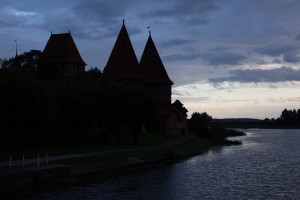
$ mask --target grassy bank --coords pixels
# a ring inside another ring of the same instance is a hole
[[[226,129],[217,127],[214,127],[210,129],[210,135],[212,143],[212,145],[238,145],[242,144],[242,142],[238,140],[228,139],[228,137],[234,137],[247,135],[245,133],[238,131],[230,129]]]
[[[239,131],[217,127],[210,127],[212,128],[200,129],[202,130],[197,133],[198,136],[206,138],[213,144],[211,145],[237,145],[242,144],[242,142],[238,140],[234,140],[230,139],[229,141],[228,137],[234,137],[247,135],[244,133]]]
[[[96,176],[99,178],[103,178],[129,172],[133,169],[145,169],[149,167],[171,163],[180,159],[200,154],[206,151],[213,145],[229,145],[223,139],[232,136],[239,136],[244,134],[240,132],[216,129],[211,129],[211,138],[201,137],[187,137],[185,141],[181,144],[156,147],[149,149],[142,149],[110,153],[102,155],[77,158],[73,158],[49,162],[54,165],[42,166],[32,171],[28,169],[24,171],[25,175],[23,177],[19,177],[20,170],[16,170],[15,173],[8,173],[7,176],[10,176],[10,180],[12,180],[11,191],[19,190],[17,189],[21,188],[31,187],[25,183],[29,181],[32,187],[47,185],[54,182],[54,185],[71,185],[75,183],[88,183]],[[60,174],[61,169],[66,170],[66,173]],[[2,184],[6,185],[5,180]],[[218,138],[223,138],[222,141]],[[32,174],[29,177],[28,173]],[[55,165],[57,164],[64,164],[62,165]],[[155,142],[161,141],[160,139]]]
[[[138,158],[145,161],[150,160],[157,157],[166,158],[166,159],[183,155],[183,152],[188,153],[204,151],[211,146],[211,142],[207,139],[199,137],[195,137],[181,144],[170,146],[161,147],[152,149],[148,149],[140,150],[125,152],[112,153],[104,155],[78,158],[74,158],[56,161],[52,163],[58,164],[75,165],[85,164],[88,163],[104,161],[113,160],[117,160],[129,158]]]
[[[195,154],[203,151],[214,145],[232,145],[241,144],[240,141],[227,140],[228,137],[245,135],[244,133],[233,130],[220,128],[210,128],[207,133],[197,135],[203,137],[195,137],[181,144],[150,149],[146,149],[111,153],[103,155],[84,157],[67,159],[49,162],[55,164],[78,165],[89,163],[106,161],[111,160],[117,160],[131,158],[137,158],[146,161],[156,158],[174,159],[180,157],[185,154]],[[117,149],[127,149],[152,145],[164,143],[175,139],[181,137],[181,135],[167,135],[159,133],[146,133],[141,136],[139,145],[133,145],[130,135],[122,135],[121,141],[120,145],[116,143],[117,138],[111,136],[109,144],[104,145],[92,143],[76,144],[70,144],[67,146],[38,146],[23,148],[21,148],[11,154],[8,152],[1,152],[0,157],[1,161],[8,161],[10,154],[14,160],[21,160],[24,153],[25,158],[35,158],[39,154],[42,158],[47,152],[48,156],[83,153]]]
[[[107,150],[120,149],[139,147],[158,144],[166,142],[180,137],[180,135],[169,135],[156,132],[150,133],[146,132],[140,136],[138,145],[133,145],[132,137],[129,133],[125,133],[121,135],[110,134],[108,138],[107,144],[103,144],[99,143],[97,139],[81,142],[65,144],[61,144],[51,145],[47,144],[37,145],[30,145],[17,147],[12,150],[10,149],[1,149],[0,154],[0,161],[8,161],[11,155],[13,160],[21,160],[24,154],[25,159],[32,158],[36,158],[38,154],[43,158],[47,152],[48,156],[62,155],[67,154],[74,154],[92,152]]]
[[[131,158],[138,158],[144,161],[150,160],[154,158],[173,159],[181,158],[185,155],[192,155],[203,152],[212,146],[217,145],[238,145],[243,143],[237,140],[229,140],[228,137],[244,136],[245,133],[229,129],[217,128],[211,128],[209,131],[209,137],[195,137],[181,144],[170,146],[161,147],[152,149],[139,150],[127,152],[122,152],[106,154],[107,155],[85,157],[81,158],[75,158],[63,160],[52,162],[56,164],[77,165],[95,162],[98,162],[112,160],[117,160]]]

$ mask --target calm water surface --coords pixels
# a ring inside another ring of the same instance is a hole
[[[243,145],[224,147],[214,147],[206,154],[194,157],[181,162],[159,168],[147,170],[116,178],[112,178],[106,181],[99,181],[99,183],[82,186],[77,186],[56,190],[49,193],[33,195],[32,199],[150,199],[240,199],[300,199],[300,130],[273,130],[247,129],[247,136],[236,138],[243,141]]]

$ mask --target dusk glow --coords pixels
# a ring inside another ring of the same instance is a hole
[[[172,102],[178,99],[182,102],[189,112],[189,116],[195,111],[206,112],[214,118],[278,118],[283,109],[300,109],[300,95],[300,2],[296,0],[266,0],[262,1],[254,0],[163,0],[133,0],[129,1],[119,0],[106,1],[102,0],[54,0],[48,1],[26,0],[0,0],[0,59],[15,57],[16,45],[15,40],[17,40],[19,54],[32,49],[43,50],[49,38],[51,33],[66,33],[70,31],[83,60],[87,63],[86,69],[97,67],[103,71],[121,28],[123,18],[134,49],[139,61],[148,38],[149,25],[152,37],[170,78],[175,83],[172,87]]]

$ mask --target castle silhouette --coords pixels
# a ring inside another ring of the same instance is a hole
[[[167,73],[151,36],[151,32],[149,30],[149,36],[139,64],[123,19],[122,26],[114,46],[107,63],[103,71],[103,76],[112,80],[126,84],[128,83],[143,86],[149,90],[155,101],[155,105],[159,113],[161,121],[159,128],[160,130],[170,134],[185,134],[187,131],[187,110],[179,100],[177,100],[173,103],[171,103],[171,88],[173,84]],[[85,71],[86,64],[81,57],[72,37],[70,31],[69,33],[57,34],[51,34],[50,38],[47,43],[42,54],[42,56],[48,60],[61,74],[70,75],[79,72]]]

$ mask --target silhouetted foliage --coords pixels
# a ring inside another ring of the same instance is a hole
[[[227,137],[234,136],[241,136],[245,135],[244,133],[237,131],[229,129],[227,129],[219,127],[208,127],[209,124],[212,119],[211,115],[210,117],[206,112],[201,113],[197,112],[194,112],[188,122],[189,128],[190,131],[196,132],[198,136],[207,138],[212,144],[213,145],[235,145],[242,144],[240,141],[236,140],[228,140]]]
[[[194,112],[191,116],[191,117],[188,122],[189,126],[189,130],[196,132],[197,132],[198,135],[201,135],[205,137],[209,137],[209,135],[207,135],[208,131],[208,126],[210,122],[212,119],[211,115],[210,117],[206,112],[201,113],[197,112]]]
[[[101,71],[96,68],[90,69],[89,71],[76,74],[69,76],[58,76],[50,78],[42,76],[35,69],[41,69],[36,59],[39,52],[31,51],[23,54],[26,61],[20,66],[13,65],[14,59],[9,59],[0,70],[0,132],[2,141],[7,141],[13,149],[15,145],[22,144],[40,142],[59,142],[64,143],[88,140],[94,138],[92,128],[95,123],[99,133],[98,142],[105,142],[108,133],[115,132],[118,136],[125,129],[132,133],[133,142],[137,143],[143,125],[147,126],[148,123],[155,121],[156,114],[153,101],[147,90],[141,87],[116,83],[103,77]]]
[[[10,60],[3,60],[1,66],[2,64],[2,68],[11,68],[15,67],[17,68],[22,67],[20,68],[28,69],[36,71],[38,66],[39,59],[41,55],[41,51],[37,50],[30,50],[32,51],[24,52],[24,53],[17,56],[9,59]]]
[[[288,127],[286,126],[299,127],[300,125],[300,109],[299,109],[296,111],[295,109],[291,110],[284,109],[281,114],[280,117],[275,120],[273,117],[270,121],[273,125],[274,126],[281,126]]]
[[[235,130],[218,127],[211,127],[208,131],[209,138],[211,141],[213,145],[237,145],[242,144],[242,142],[238,140],[230,140],[226,138],[230,137],[241,136],[247,135],[245,133],[238,131]]]
[[[51,89],[46,86],[42,81],[37,78],[36,73],[20,68],[2,68],[0,71],[0,91],[1,95],[0,102],[0,131],[2,136],[6,136],[6,138],[10,138],[13,146],[18,136],[28,137],[26,138],[31,140],[40,125],[45,124],[51,125],[57,118],[56,107]],[[38,137],[43,137],[42,135],[38,135]]]

